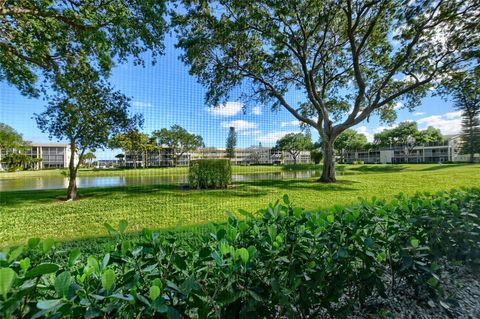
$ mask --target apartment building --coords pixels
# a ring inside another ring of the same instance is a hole
[[[287,152],[279,152],[267,147],[251,147],[249,148],[240,148],[235,150],[235,157],[231,159],[232,164],[237,165],[261,165],[284,164],[294,164],[293,156]],[[142,167],[146,163],[148,167],[158,167],[173,166],[173,157],[168,148],[163,148],[159,151],[146,153],[147,159],[145,162],[145,154],[133,154],[127,153],[125,159],[125,165],[128,167]],[[177,166],[189,166],[190,160],[207,159],[225,159],[227,154],[225,148],[203,148],[195,151],[183,154],[177,162]],[[297,163],[311,163],[310,151],[302,151],[297,157]]]
[[[8,154],[17,152],[23,152],[24,154],[36,159],[42,159],[32,165],[34,165],[33,169],[67,168],[69,164],[71,155],[70,152],[70,144],[48,143],[33,143],[26,149],[21,151],[14,149],[0,149],[1,158]],[[0,170],[8,169],[5,164],[0,164]],[[75,155],[75,162],[78,162],[78,157],[79,156]]]
[[[347,150],[343,156],[345,163],[351,163],[357,161],[362,161],[371,164],[378,163],[385,164],[416,163],[432,163],[455,162],[465,162],[469,160],[469,156],[460,154],[461,139],[461,135],[446,135],[443,142],[437,143],[431,143],[414,147],[410,149],[405,146],[398,146],[369,150]],[[480,155],[476,156],[477,161],[480,161]]]

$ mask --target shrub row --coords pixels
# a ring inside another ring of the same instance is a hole
[[[189,181],[190,187],[198,189],[225,188],[232,182],[232,170],[230,160],[226,159],[203,159],[190,162],[189,173]]]
[[[26,246],[7,249],[0,256],[0,317],[35,318],[47,317],[100,318],[140,318],[153,316],[163,318],[222,318],[265,317],[313,318],[327,314],[333,317],[346,317],[370,297],[383,296],[406,284],[428,291],[439,301],[443,301],[442,280],[439,274],[440,261],[447,258],[471,265],[480,263],[480,189],[411,196],[400,196],[388,203],[380,200],[364,201],[355,206],[316,211],[306,211],[291,204],[286,195],[283,200],[261,211],[256,216],[240,210],[245,219],[239,219],[229,214],[228,223],[210,226],[209,230],[190,234],[160,233],[144,230],[140,239],[129,241],[125,235],[126,222],[121,222],[116,229],[106,223],[107,230],[118,239],[113,245],[106,245],[104,254],[83,256],[78,249],[64,251],[51,240],[30,239]]]

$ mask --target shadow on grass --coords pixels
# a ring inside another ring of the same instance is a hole
[[[149,193],[153,196],[157,196],[168,195],[176,197],[203,197],[207,196],[212,198],[251,197],[263,196],[275,189],[281,190],[282,192],[297,189],[324,191],[346,191],[357,190],[350,186],[357,182],[345,180],[341,180],[334,184],[326,184],[320,183],[313,179],[288,179],[286,180],[262,180],[239,182],[235,183],[232,188],[227,189],[205,190],[189,190],[183,189],[178,185],[162,185],[128,186],[93,188],[87,188],[79,189],[79,201],[97,198],[105,199],[118,194],[132,197],[131,200],[135,200],[135,196],[142,196]],[[64,198],[67,190],[61,189],[55,190],[16,191],[8,192],[0,192],[0,204],[3,206],[13,207],[26,205],[47,204],[57,201],[62,204],[60,200]]]
[[[422,169],[421,171],[434,171],[449,168],[464,166],[469,165],[465,163],[460,163],[462,164],[440,164]]]
[[[402,165],[395,164],[392,164],[388,165],[364,165],[356,167],[349,167],[348,170],[353,171],[369,173],[368,172],[382,173],[399,172],[404,170],[408,167],[406,167]]]

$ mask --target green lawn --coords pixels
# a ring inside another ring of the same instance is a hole
[[[84,189],[80,190],[83,199],[72,202],[63,202],[55,199],[65,194],[64,190],[9,192],[0,193],[0,246],[23,241],[31,237],[51,237],[61,240],[65,240],[103,236],[107,234],[102,225],[105,221],[116,225],[121,218],[129,220],[129,231],[138,231],[145,227],[153,229],[171,228],[203,224],[213,221],[224,221],[226,211],[234,211],[239,208],[255,211],[288,194],[296,205],[311,209],[339,204],[350,204],[356,202],[359,197],[368,198],[375,197],[388,199],[399,193],[412,194],[416,192],[433,192],[455,188],[480,186],[480,165],[442,165],[377,165],[345,166],[341,169],[345,175],[339,176],[337,184],[326,185],[317,183],[312,179],[244,182],[235,184],[231,189],[225,190],[197,191],[182,190],[177,186],[148,186]],[[264,169],[282,169],[279,167],[254,167]],[[240,167],[236,169],[249,169]]]

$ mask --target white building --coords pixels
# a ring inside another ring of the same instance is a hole
[[[271,148],[267,147],[251,147],[249,148],[241,148],[235,149],[235,157],[231,159],[231,163],[235,165],[261,165],[284,164],[294,164],[293,156],[287,152],[281,152],[275,151]],[[225,148],[203,148],[195,151],[183,154],[177,162],[177,166],[189,166],[190,160],[207,159],[223,159],[227,158],[227,153]],[[147,166],[152,167],[173,166],[173,157],[167,148],[163,148],[159,151],[151,152],[147,153]],[[145,154],[132,154],[126,153],[125,164],[128,167],[142,167],[144,163],[144,158]],[[297,163],[311,163],[310,151],[302,151],[297,157]]]
[[[350,163],[357,161],[362,161],[366,163],[396,164],[401,163],[432,163],[455,162],[469,162],[469,155],[460,154],[461,146],[461,135],[448,135],[444,137],[444,141],[439,143],[431,143],[419,146],[416,146],[409,150],[407,147],[400,146],[396,146],[389,148],[382,148],[370,150],[348,150],[345,155],[345,162]],[[476,154],[475,159],[480,162],[480,154]]]
[[[18,152],[24,153],[26,155],[30,156],[35,159],[42,159],[32,165],[34,165],[33,169],[65,168],[67,168],[69,165],[71,154],[71,149],[69,144],[49,143],[33,143],[25,150],[20,151],[13,149],[0,149],[1,158],[8,154]],[[3,166],[0,163],[0,170],[4,169],[8,169],[4,163]],[[79,162],[78,161],[78,155],[75,155],[75,163]]]

